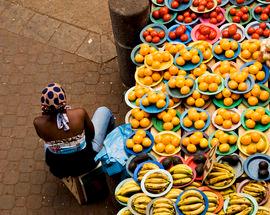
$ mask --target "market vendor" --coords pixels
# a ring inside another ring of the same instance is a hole
[[[114,127],[114,117],[111,111],[105,107],[101,107],[96,110],[91,121],[85,109],[81,108],[77,108],[71,109],[67,104],[66,95],[64,90],[58,83],[51,83],[42,90],[41,103],[42,114],[34,119],[34,126],[39,137],[44,140],[46,158],[46,162],[54,176],[61,178],[71,176],[78,176],[87,172],[96,167],[96,164],[94,160],[95,155],[100,151],[103,146],[103,142],[106,136]]]

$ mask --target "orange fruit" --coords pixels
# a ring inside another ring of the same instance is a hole
[[[232,93],[231,92],[229,89],[225,88],[222,90],[222,93],[223,97],[228,98],[230,97]]]
[[[149,119],[147,118],[143,118],[140,122],[140,126],[143,128],[147,128],[150,124],[151,123]]]
[[[180,119],[179,118],[175,116],[174,118],[173,116],[171,123],[174,125],[172,126],[176,126],[180,124]]]
[[[200,113],[200,118],[201,120],[206,121],[208,118],[208,116],[206,112],[200,112],[199,115]]]
[[[233,103],[233,99],[231,98],[225,98],[223,101],[224,105],[227,106],[231,106]]]
[[[182,143],[184,146],[188,146],[190,144],[190,140],[189,137],[185,137],[184,139],[183,137]]]
[[[194,64],[195,64],[199,63],[200,59],[201,58],[197,55],[193,55],[195,56],[192,56],[191,62]]]
[[[232,118],[231,119],[232,123],[237,124],[240,120],[240,116],[236,113],[232,113]]]
[[[255,127],[256,124],[255,121],[251,120],[253,119],[249,119],[245,121],[246,126],[251,129]]]
[[[142,105],[146,107],[150,105],[149,101],[147,97],[146,97],[142,99]]]
[[[133,148],[134,144],[133,140],[132,139],[128,139],[126,142],[126,144],[127,148],[131,148],[129,149]]]
[[[228,58],[232,58],[234,55],[235,54],[233,50],[226,50],[225,52],[225,56]]]
[[[247,145],[251,144],[251,136],[249,135],[245,135],[241,137],[240,141],[242,145]]]
[[[201,83],[200,83],[198,87],[199,89],[200,90],[204,92],[208,90],[208,84],[204,82],[203,82]]]
[[[200,139],[202,139],[196,135],[192,134],[189,138],[190,143],[196,145],[200,143]]]
[[[223,128],[228,129],[230,129],[232,126],[232,122],[229,120],[224,120],[223,125],[222,123]]]
[[[193,124],[193,122],[187,117],[186,116],[183,120],[183,125],[186,127],[191,127]]]
[[[264,80],[265,76],[265,72],[263,71],[259,71],[256,75],[256,80],[260,81]]]
[[[172,115],[168,113],[165,113],[162,118],[162,120],[166,123],[167,122],[171,122],[172,120]]]
[[[203,138],[200,140],[200,147],[203,148],[207,148],[208,147],[208,143],[207,139]]]
[[[165,148],[165,145],[163,143],[159,143],[155,145],[155,150],[156,148],[157,152],[161,153],[164,152]]]
[[[195,121],[194,126],[195,128],[199,130],[203,128],[205,126],[205,122],[202,120],[197,120],[199,121]]]
[[[213,138],[211,141],[211,145],[212,147],[216,145],[219,145],[219,140],[217,138]]]
[[[195,104],[195,99],[192,97],[188,97],[186,100],[187,105],[192,106]]]
[[[136,132],[136,134],[143,136],[141,137],[146,137],[146,131],[142,129],[138,129]]]
[[[190,114],[189,112],[188,115],[188,116],[190,120],[194,121],[198,121],[200,119],[200,115],[197,111],[195,112]]]
[[[132,128],[135,129],[139,127],[140,126],[140,122],[136,119],[131,119],[130,123],[131,123]]]
[[[261,140],[261,135],[260,134],[256,132],[252,132],[251,134],[250,132],[251,139],[253,143],[255,143],[259,142],[260,138]]]
[[[156,61],[153,61],[152,65],[153,69],[159,69],[161,65],[161,63],[160,62],[155,60]]]
[[[232,80],[231,79],[228,83],[228,87],[233,90],[234,90],[238,88],[238,83],[236,81]]]
[[[163,52],[162,54],[162,58],[164,62],[168,62],[170,60],[171,56],[168,52]]]
[[[215,98],[218,99],[222,99],[223,97],[222,93],[219,93],[215,95]]]
[[[132,139],[134,140],[132,141],[136,144],[141,144],[143,140],[143,136],[138,134],[135,134]]]
[[[133,147],[133,151],[136,153],[138,153],[142,151],[143,150],[143,146],[139,144],[135,144]]]
[[[152,78],[154,82],[156,82],[160,80],[161,76],[158,72],[154,72],[152,75]]]
[[[261,101],[265,101],[268,100],[269,96],[269,93],[267,91],[263,90],[263,92],[262,90],[260,95],[259,98]]]
[[[191,144],[190,143],[187,147],[187,151],[191,153],[195,153],[197,151],[197,147],[195,145]]]
[[[187,79],[184,81],[184,85],[190,88],[191,87],[193,86],[193,81],[191,79]]]
[[[150,139],[148,138],[144,138],[142,142],[142,145],[147,148],[148,147],[150,147],[151,143],[152,143]]]
[[[229,120],[230,120],[232,116],[232,113],[231,112],[226,110],[223,114],[220,115],[224,118],[222,119]]]
[[[156,93],[149,93],[147,97],[148,97],[149,102],[153,104],[157,102],[159,98]]]
[[[227,39],[225,42],[225,40],[222,42],[220,42],[221,48],[226,51],[230,49],[230,43]]]
[[[189,93],[190,92],[190,88],[186,86],[183,86],[180,91],[181,93],[181,94],[185,95]]]
[[[148,86],[152,84],[153,83],[153,79],[151,77],[148,76],[144,77],[143,82],[143,83]]]
[[[177,112],[175,109],[170,109],[166,112],[169,114],[173,117],[176,116]]]
[[[265,125],[269,123],[270,123],[270,117],[267,115],[262,115],[261,122],[264,126]]]
[[[160,112],[162,113],[157,114],[158,119],[161,119],[162,121],[163,116],[167,113],[164,111]]]
[[[241,52],[241,56],[245,59],[249,59],[251,56],[251,55],[250,51],[246,50],[244,50]]]
[[[203,133],[199,131],[197,131],[192,134],[200,139],[203,138]]]
[[[218,130],[216,131],[214,136],[217,138],[221,137],[224,133],[222,130]]]
[[[140,54],[136,54],[134,60],[136,61],[134,62],[141,63],[144,61],[144,57]]]
[[[219,145],[219,151],[223,153],[225,153],[229,151],[230,149],[230,145],[226,143],[223,143]]]
[[[165,122],[163,125],[163,129],[169,131],[173,129],[173,124],[170,122]]]
[[[260,95],[261,91],[259,87],[256,87],[254,88],[250,91],[252,95],[253,96],[258,97]]]
[[[258,101],[257,97],[251,96],[248,98],[248,101],[249,105],[254,106],[258,104]]]
[[[247,86],[248,87],[246,83],[244,82],[243,82],[238,85],[238,89],[239,91],[243,91],[247,90]]]
[[[174,153],[175,149],[175,146],[171,144],[168,144],[167,146],[166,144],[165,151],[167,154],[171,154]]]
[[[170,80],[171,76],[169,72],[167,71],[165,72],[164,72],[163,76],[165,80]]]
[[[172,65],[169,69],[169,73],[174,76],[178,74],[179,69],[174,65]]]
[[[221,115],[216,115],[215,119],[214,117],[214,122],[218,125],[222,125],[223,123],[223,119]]]
[[[229,140],[229,135],[226,133],[225,133],[219,137],[219,142],[223,143],[227,143]]]
[[[166,103],[165,100],[161,99],[159,99],[156,104],[156,107],[161,109],[161,108],[165,107]]]
[[[260,121],[262,116],[261,115],[261,114],[255,111],[251,117],[252,120],[256,122],[259,122]]]
[[[203,98],[198,98],[197,100],[196,98],[195,105],[196,107],[200,107],[199,108],[204,106],[205,104],[205,102]]]
[[[231,143],[231,145],[236,143],[237,141],[237,136],[233,135],[230,135],[229,137],[229,141],[228,141],[230,145]]]
[[[256,145],[256,148],[258,152],[264,152],[265,151],[267,147],[267,143],[264,141],[263,140],[259,141]]]
[[[174,145],[176,147],[178,147],[180,143],[180,138],[176,137],[173,137],[171,142],[173,146]]]
[[[190,61],[192,58],[192,54],[188,51],[186,52],[184,52],[182,56],[185,61]]]
[[[231,41],[230,43],[230,47],[233,51],[234,50],[238,49],[238,43],[235,41]]]
[[[210,92],[214,92],[218,90],[218,85],[215,83],[211,83],[208,88]]]
[[[183,57],[181,56],[180,56],[176,58],[176,65],[177,63],[180,67],[181,66],[185,65],[185,61]]]
[[[166,145],[171,143],[172,137],[171,135],[163,135],[162,140],[163,144],[165,144]]]
[[[265,109],[263,107],[259,107],[256,109],[256,113],[257,111],[260,115],[264,115],[265,113]]]
[[[257,150],[256,144],[249,144],[246,149],[247,153],[250,154],[254,154],[258,151]]]
[[[214,48],[214,52],[217,54],[221,54],[222,52],[223,51],[221,46],[219,45],[218,45]]]
[[[196,90],[194,90],[193,94],[192,92],[192,97],[195,99],[199,99],[201,96],[201,94]]]
[[[239,96],[241,95],[232,93],[231,97],[233,100],[237,100],[241,97]]]
[[[163,139],[161,135],[157,135],[156,137],[155,135],[154,141],[155,139],[155,143],[162,143],[163,141]]]
[[[250,119],[254,112],[253,110],[249,109],[248,109],[245,114],[245,117],[249,119]]]
[[[139,97],[138,100],[137,98],[135,102],[136,106],[140,106],[140,101],[141,99]]]

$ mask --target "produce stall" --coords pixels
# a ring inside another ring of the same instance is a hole
[[[129,158],[126,163],[126,171],[129,176],[115,188],[115,198],[123,207],[117,215],[166,214],[202,214],[210,215],[215,214],[270,215],[270,173],[270,151],[269,147],[270,135],[270,117],[269,104],[270,100],[269,79],[269,68],[261,58],[262,40],[269,38],[270,30],[270,1],[236,0],[153,0],[149,19],[152,23],[142,29],[140,35],[141,43],[134,48],[131,54],[131,60],[137,67],[135,74],[136,85],[128,90],[125,95],[126,104],[131,108],[125,119],[125,123],[130,123],[133,131],[125,141],[124,148]],[[266,48],[270,52],[270,47]]]

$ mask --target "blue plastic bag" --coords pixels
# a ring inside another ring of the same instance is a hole
[[[104,141],[104,145],[100,152],[96,155],[95,160],[96,162],[100,161],[102,162],[103,170],[106,173],[111,176],[112,175],[122,172],[125,168],[126,160],[127,162],[128,157],[125,152],[124,148],[124,144],[127,137],[133,132],[130,124],[124,124],[120,126],[119,126],[109,133]]]

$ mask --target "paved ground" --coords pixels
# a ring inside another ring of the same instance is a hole
[[[78,1],[68,0],[0,0],[0,147],[0,215],[49,214],[114,214],[110,196],[106,201],[86,206],[79,206],[72,196],[59,180],[53,177],[48,171],[44,163],[43,146],[41,141],[37,138],[32,124],[33,118],[40,113],[39,98],[41,89],[48,83],[52,81],[61,83],[67,92],[69,103],[74,107],[82,106],[92,114],[94,109],[101,105],[105,105],[112,109],[117,117],[117,123],[122,122],[127,109],[122,100],[122,94],[124,90],[119,79],[115,50],[112,39],[107,5],[107,1],[83,0]]]

